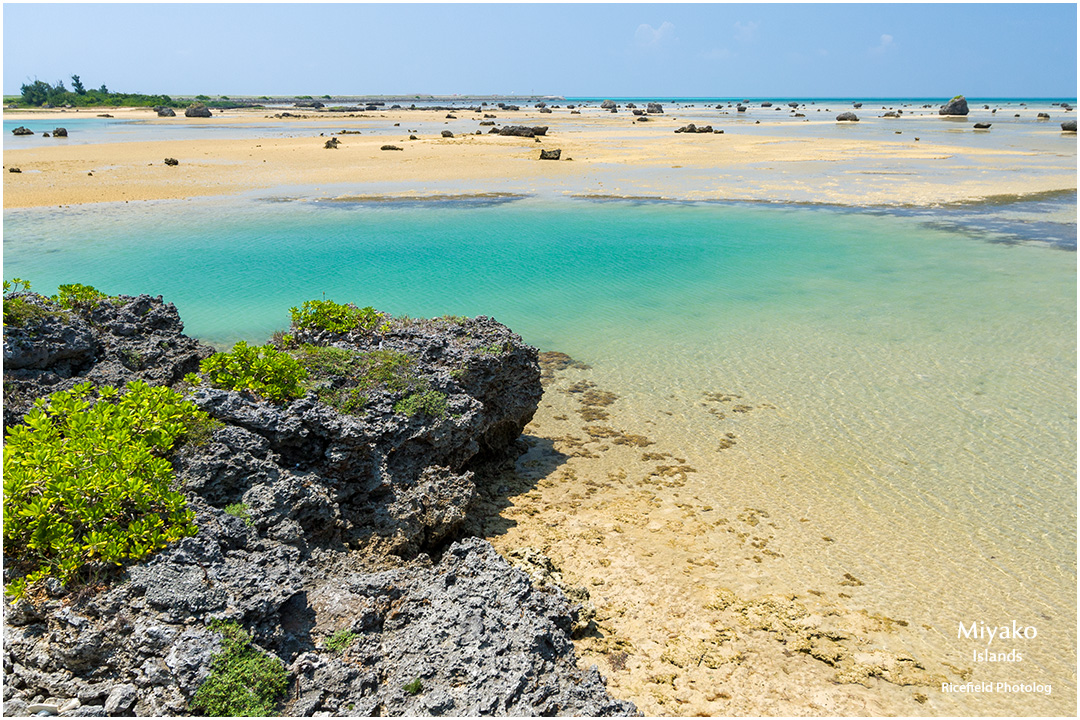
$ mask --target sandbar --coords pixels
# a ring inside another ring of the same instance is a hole
[[[834,110],[800,120],[759,115],[757,120],[707,108],[673,108],[642,123],[628,112],[608,113],[593,105],[573,114],[563,107],[543,114],[533,107],[514,112],[492,109],[497,125],[548,126],[544,138],[491,135],[482,114],[463,110],[450,120],[445,110],[400,110],[346,115],[292,110],[297,117],[279,117],[281,109],[232,109],[209,118],[157,118],[151,109],[81,109],[80,117],[107,113],[118,119],[137,119],[156,129],[185,128],[184,139],[82,143],[62,139],[19,147],[21,138],[6,138],[4,153],[4,208],[189,198],[302,186],[315,196],[401,194],[430,194],[433,186],[452,194],[503,192],[638,197],[678,200],[740,200],[868,205],[922,205],[1076,189],[1076,135],[1061,133],[1056,124],[1006,126],[976,138],[969,122],[955,123],[926,114],[887,119],[865,115],[860,123],[836,123]],[[6,120],[42,120],[80,132],[72,111],[6,111]],[[688,122],[707,123],[724,133],[675,133]],[[539,161],[540,149],[561,149],[560,161]],[[337,149],[323,148],[331,134],[340,140]],[[206,137],[191,139],[191,129],[199,127]],[[245,136],[221,138],[222,128]],[[451,129],[455,137],[441,137],[442,129]],[[384,145],[396,145],[401,151],[381,150]],[[167,156],[179,164],[165,166]]]

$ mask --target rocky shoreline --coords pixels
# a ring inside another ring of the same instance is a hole
[[[179,387],[214,421],[208,437],[182,444],[170,461],[199,531],[95,584],[67,587],[50,579],[32,599],[4,600],[4,715],[184,715],[227,644],[222,622],[243,630],[254,652],[278,659],[287,672],[287,688],[276,707],[282,715],[636,715],[634,704],[611,698],[596,668],[579,669],[570,635],[584,624],[581,608],[553,583],[537,587],[482,539],[462,536],[482,466],[521,454],[519,435],[534,414],[542,392],[536,350],[490,317],[415,320],[384,317],[378,330],[337,332],[294,327],[289,343],[361,353],[392,351],[409,357],[423,385],[446,397],[445,414],[404,413],[393,390],[373,389],[362,413],[349,413],[323,402],[315,391],[279,407],[249,393],[184,383],[213,350],[186,336],[175,306],[150,296],[108,298],[65,310],[37,294],[21,292],[6,295],[39,309],[20,327],[5,323],[5,429],[18,425],[34,399],[87,382],[118,387],[133,380]],[[17,574],[5,555],[5,585]]]

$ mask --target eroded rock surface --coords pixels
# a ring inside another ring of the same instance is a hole
[[[219,423],[207,439],[182,446],[172,460],[200,532],[106,578],[98,587],[67,588],[47,582],[45,596],[4,605],[4,714],[27,715],[35,703],[52,703],[65,715],[174,715],[190,713],[190,701],[222,647],[222,636],[209,625],[215,619],[235,621],[252,634],[256,647],[283,660],[291,675],[284,714],[384,715],[503,714],[619,715],[637,713],[633,704],[612,699],[596,669],[579,670],[569,637],[582,611],[556,584],[538,588],[479,538],[458,539],[477,490],[473,467],[517,454],[520,431],[533,417],[541,394],[538,353],[496,320],[479,319],[389,320],[378,331],[339,333],[294,329],[294,342],[365,352],[383,349],[408,354],[425,386],[445,396],[447,412],[440,417],[394,410],[400,394],[374,390],[360,413],[346,414],[319,400],[316,392],[278,407],[249,394],[200,386],[191,398]],[[155,384],[177,384],[211,350],[184,335],[176,308],[148,296],[100,302],[93,308],[61,313],[38,296],[23,295],[50,313],[5,333],[5,395],[16,394],[19,402],[11,412],[5,402],[5,424],[16,423],[34,398],[85,381],[117,385],[138,377]],[[328,640],[348,633],[346,646]]]

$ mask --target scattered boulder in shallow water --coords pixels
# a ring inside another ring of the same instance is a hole
[[[211,110],[201,103],[194,103],[185,110],[185,117],[196,118],[208,118],[212,117]]]
[[[54,129],[53,133],[53,137],[68,137],[68,131],[64,127],[59,127]]]
[[[1047,121],[1050,119],[1050,115],[1047,113],[1041,113],[1041,112],[1037,114],[1037,120],[1043,121]]]
[[[12,130],[12,134],[18,136],[33,135],[34,132],[23,126],[19,126]]]
[[[615,102],[609,99],[601,102],[601,108],[606,110],[615,109],[617,106]]]
[[[853,102],[853,107],[856,109],[860,109],[863,105],[863,103],[859,102]]]
[[[541,149],[539,159],[542,160],[559,160],[561,156],[561,149],[555,149],[551,150]]]
[[[991,123],[974,123],[974,129],[979,130],[987,130],[991,128]]]
[[[498,134],[505,136],[513,136],[526,137],[545,136],[549,126],[506,126],[498,130]]]
[[[713,129],[711,125],[708,125],[699,127],[692,123],[685,126],[678,128],[673,131],[676,133],[713,133]]]
[[[663,114],[664,112],[662,105],[658,103],[648,103],[647,108],[647,114]]]
[[[845,112],[840,114],[835,118],[839,122],[859,122],[859,119],[855,113],[851,112]]]
[[[1077,120],[1069,120],[1061,123],[1061,127],[1062,131],[1067,132],[1077,132]]]
[[[440,135],[444,138],[453,138],[454,136],[453,132],[452,132],[448,130],[443,130]]]
[[[968,115],[969,111],[968,105],[965,96],[959,95],[952,98],[939,109],[939,115],[946,116],[964,116]]]
[[[552,110],[551,108],[543,107],[545,108],[540,108],[539,112],[543,114],[552,114]]]

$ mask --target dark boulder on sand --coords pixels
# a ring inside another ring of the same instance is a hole
[[[858,122],[859,119],[855,113],[851,112],[845,112],[840,114],[835,118],[839,122]]]
[[[402,151],[403,149],[401,147],[389,144],[383,145],[380,149],[384,151]]]
[[[157,106],[153,109],[159,117],[175,117],[176,115],[175,111],[171,107],[165,106]]]
[[[201,103],[196,103],[189,106],[185,111],[185,117],[198,118],[207,118],[212,117],[211,110]]]
[[[609,99],[601,102],[601,108],[610,110],[611,109],[615,109],[617,106],[615,102]]]
[[[939,115],[946,116],[964,116],[968,115],[969,111],[968,105],[965,96],[959,95],[952,98],[939,109]]]
[[[540,152],[539,160],[559,160],[561,156],[561,149],[557,149],[549,150],[542,149]]]
[[[647,104],[647,114],[663,114],[664,112],[662,105],[658,103],[653,103],[651,102]]]
[[[1069,120],[1061,123],[1061,127],[1062,131],[1067,132],[1077,132],[1077,120]]]
[[[443,130],[440,135],[444,138],[453,138],[454,136],[453,132],[452,132],[448,130]]]
[[[533,137],[540,136],[545,136],[549,126],[506,126],[498,130],[498,134],[505,136]]]
[[[169,157],[164,159],[164,164],[167,166],[176,166],[179,164],[178,160],[174,158]]]
[[[985,130],[990,129],[992,123],[974,123],[974,129],[979,130]]]

